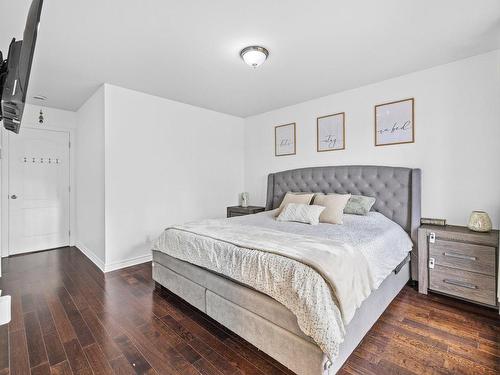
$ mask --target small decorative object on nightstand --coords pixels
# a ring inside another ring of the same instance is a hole
[[[227,207],[227,216],[228,218],[232,217],[241,216],[252,214],[253,214],[264,211],[266,207],[256,206],[249,206],[245,207],[239,206],[230,206],[232,207]]]
[[[492,224],[491,220],[489,216],[486,212],[482,211],[473,211],[470,216],[468,226],[470,230],[478,232],[488,232],[492,230]]]
[[[419,258],[418,262],[419,274],[419,293],[427,294],[428,290],[449,295],[472,302],[492,307],[498,307],[496,292],[498,272],[498,262],[499,230],[493,230],[487,233],[474,232],[465,227],[459,226],[448,226],[444,227],[429,225],[422,225],[418,231],[418,240]]]
[[[248,207],[249,195],[249,193],[247,192],[242,192],[240,196],[240,203],[241,207],[246,208]]]

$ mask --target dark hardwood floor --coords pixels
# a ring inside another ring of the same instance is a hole
[[[292,374],[281,365],[205,315],[189,306],[172,294],[155,290],[149,263],[131,267],[103,275],[77,248],[65,248],[3,259],[0,289],[12,296],[12,323],[0,327],[0,374],[161,374]],[[500,320],[497,312],[437,295],[422,296],[410,287],[405,287],[368,334],[341,370],[340,374],[496,374],[500,373]]]

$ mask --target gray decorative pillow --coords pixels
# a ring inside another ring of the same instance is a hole
[[[359,195],[352,195],[348,201],[344,209],[344,214],[367,215],[371,208],[375,204],[376,199],[372,197],[363,196]]]

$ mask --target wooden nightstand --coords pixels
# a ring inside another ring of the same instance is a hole
[[[497,299],[498,255],[499,237],[498,229],[487,233],[481,233],[472,231],[465,227],[457,226],[442,226],[422,225],[418,231],[418,237],[419,259],[418,263],[419,273],[419,293],[427,294],[428,290],[449,295],[472,302],[493,307],[498,306]]]
[[[256,206],[250,206],[246,207],[236,206],[230,206],[232,207],[227,207],[227,216],[228,218],[232,217],[241,216],[252,214],[253,214],[264,211],[266,207]]]

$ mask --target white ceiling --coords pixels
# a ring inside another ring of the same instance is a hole
[[[43,94],[49,97],[45,105],[75,111],[101,83],[105,82],[218,111],[244,117],[378,81],[500,48],[500,0],[315,0],[257,0],[247,1],[225,0],[141,0],[45,0],[29,91],[29,95]],[[10,37],[21,37],[30,0],[0,0],[0,48],[6,53]],[[238,56],[243,46],[261,44],[270,50],[269,60],[255,71],[244,64]]]

